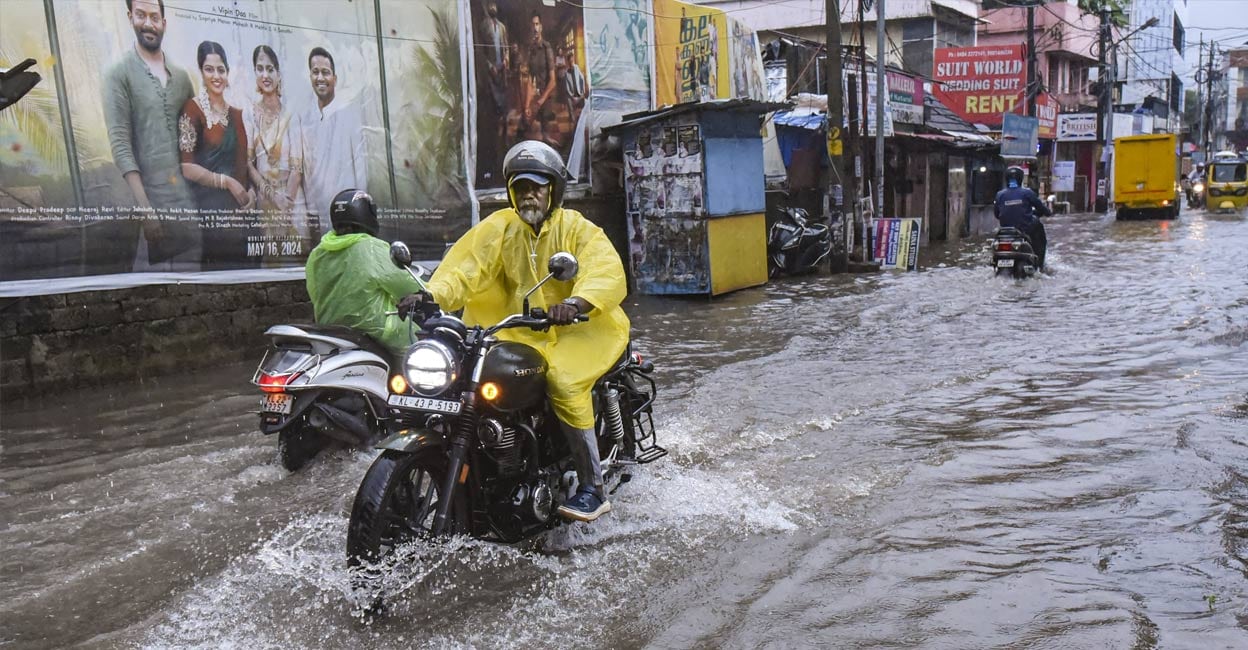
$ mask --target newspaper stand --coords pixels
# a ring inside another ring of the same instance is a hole
[[[636,291],[652,295],[716,295],[766,283],[767,277],[763,144],[760,128],[760,115],[788,106],[746,99],[687,103],[648,112],[625,115],[622,122],[603,131],[620,137],[623,150],[629,243],[629,262]]]

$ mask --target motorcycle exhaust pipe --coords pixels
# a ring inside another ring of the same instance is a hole
[[[309,416],[309,422],[319,431],[338,440],[354,446],[362,446],[367,442],[371,435],[366,423],[363,419],[335,407],[325,404],[316,404]]]

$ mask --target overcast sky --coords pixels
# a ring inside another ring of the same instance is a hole
[[[1245,47],[1248,37],[1248,3],[1244,0],[1188,0],[1188,16],[1186,28],[1186,41],[1185,58],[1189,65],[1188,73],[1185,77],[1185,85],[1190,84],[1197,62],[1200,41],[1203,34],[1205,42],[1212,40],[1218,41],[1221,48]]]

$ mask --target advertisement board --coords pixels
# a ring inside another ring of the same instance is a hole
[[[1004,158],[1035,158],[1037,154],[1039,127],[1039,119],[1008,113],[1003,115],[1001,137],[1001,150],[1000,155]]]
[[[353,189],[370,194],[379,206],[382,237],[408,239],[417,255],[439,251],[470,227],[472,212],[465,171],[459,3],[454,0],[323,2],[311,13],[303,3],[248,0],[225,3],[192,0],[166,5],[152,0],[125,2],[73,2],[66,0],[8,0],[0,34],[6,52],[19,51],[40,61],[44,82],[0,116],[0,281],[38,282],[86,276],[145,273],[168,282],[169,274],[229,271],[258,279],[266,269],[299,268],[329,225],[329,202],[338,191]]]
[[[1062,142],[1071,142],[1086,141],[1093,142],[1097,140],[1097,114],[1059,114],[1057,121],[1057,141]]]
[[[655,107],[693,101],[729,98],[731,86],[729,55],[729,31],[726,14],[722,11],[672,0],[653,0],[655,31]]]
[[[970,123],[998,127],[1002,122],[1002,114],[1012,111],[1021,101],[1025,87],[1026,73],[1024,62],[1025,46],[1021,44],[965,47],[936,48],[934,53],[933,74],[933,95],[955,113]]]
[[[1073,192],[1075,189],[1076,161],[1055,161],[1053,165],[1052,178],[1052,190],[1058,192]]]
[[[920,244],[921,218],[884,218],[873,220],[874,260],[879,263],[881,269],[916,270],[918,252]]]
[[[547,142],[562,155],[572,175],[579,180],[586,178],[588,124],[586,106],[591,90],[585,45],[584,8],[578,3],[551,3],[540,0],[490,0],[470,3],[473,30],[474,76],[476,87],[476,187],[483,189],[503,188],[501,173],[505,153],[517,142],[530,139]]]

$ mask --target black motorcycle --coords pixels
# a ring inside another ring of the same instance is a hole
[[[501,543],[516,542],[552,528],[562,521],[555,511],[568,496],[574,471],[571,454],[546,395],[546,362],[540,351],[521,343],[501,340],[494,335],[507,328],[547,329],[553,325],[542,308],[529,308],[528,297],[552,277],[564,282],[577,275],[577,260],[569,253],[557,253],[549,260],[549,274],[525,295],[523,313],[511,315],[492,327],[468,327],[457,317],[443,313],[425,319],[402,364],[402,372],[391,378],[388,403],[394,414],[393,433],[376,446],[384,451],[371,465],[358,489],[349,519],[347,549],[349,566],[356,567],[357,585],[366,588],[375,564],[405,542],[459,534]],[[628,349],[594,387],[595,424],[606,485],[628,481],[630,466],[652,462],[668,453],[656,441],[652,416],[655,389],[652,364]],[[395,263],[406,268],[411,256],[400,241],[391,248]]]
[[[832,243],[831,230],[827,224],[819,222],[811,222],[806,211],[802,209],[789,207],[782,210],[770,229],[768,239],[768,255],[771,278],[781,274],[796,275],[814,272],[831,251]]]
[[[992,265],[997,276],[1008,274],[1016,278],[1026,278],[1034,275],[1038,269],[1038,257],[1033,248],[1030,239],[1020,230],[1010,227],[1003,227],[998,230],[994,236],[992,244]]]

